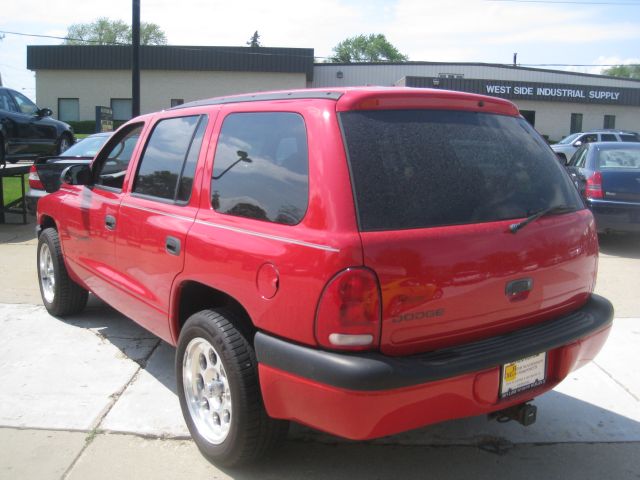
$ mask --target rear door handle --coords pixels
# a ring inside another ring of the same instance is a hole
[[[180,253],[181,248],[181,244],[180,240],[174,237],[170,236],[169,235],[166,239],[165,246],[167,253],[178,256]]]
[[[105,220],[105,225],[108,230],[114,230],[116,226],[116,219],[114,216],[110,215],[106,215]]]

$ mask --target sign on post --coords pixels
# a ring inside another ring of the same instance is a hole
[[[95,106],[96,129],[96,133],[105,132],[109,132],[113,131],[113,113],[111,108],[103,106]]]

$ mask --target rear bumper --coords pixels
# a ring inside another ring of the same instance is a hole
[[[266,408],[271,417],[290,419],[333,434],[353,439],[369,439],[392,434],[444,420],[487,413],[526,401],[554,387],[572,371],[593,359],[607,338],[613,317],[613,308],[606,299],[594,295],[585,306],[569,315],[512,333],[460,346],[408,357],[389,357],[379,354],[338,354],[295,345],[261,333],[256,334],[255,345],[259,363],[260,382]],[[499,399],[500,365],[541,352],[548,352],[546,384],[507,399]]]
[[[598,232],[612,231],[629,232],[640,232],[640,203],[605,200],[588,199],[588,204],[594,215]]]

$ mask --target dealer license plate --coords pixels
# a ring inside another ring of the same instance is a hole
[[[513,396],[527,390],[535,388],[545,383],[546,377],[546,353],[545,352],[506,364],[502,366],[500,388],[500,397],[504,398]]]

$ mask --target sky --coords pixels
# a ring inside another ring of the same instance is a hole
[[[318,62],[331,55],[333,47],[346,38],[360,34],[381,33],[412,61],[512,63],[514,51],[518,53],[518,63],[527,66],[546,64],[583,65],[589,66],[547,67],[600,74],[602,64],[640,63],[640,0],[446,0],[437,2],[425,0],[325,0],[317,2],[296,0],[178,0],[141,0],[141,21],[156,23],[163,29],[171,45],[244,46],[254,32],[259,31],[262,46],[314,48]],[[64,37],[70,24],[90,22],[101,16],[131,22],[131,0],[3,0],[0,31],[15,32]],[[26,45],[61,44],[62,40],[20,36],[7,33],[0,43],[0,72],[4,86],[18,90],[35,100],[35,74],[26,69]]]

